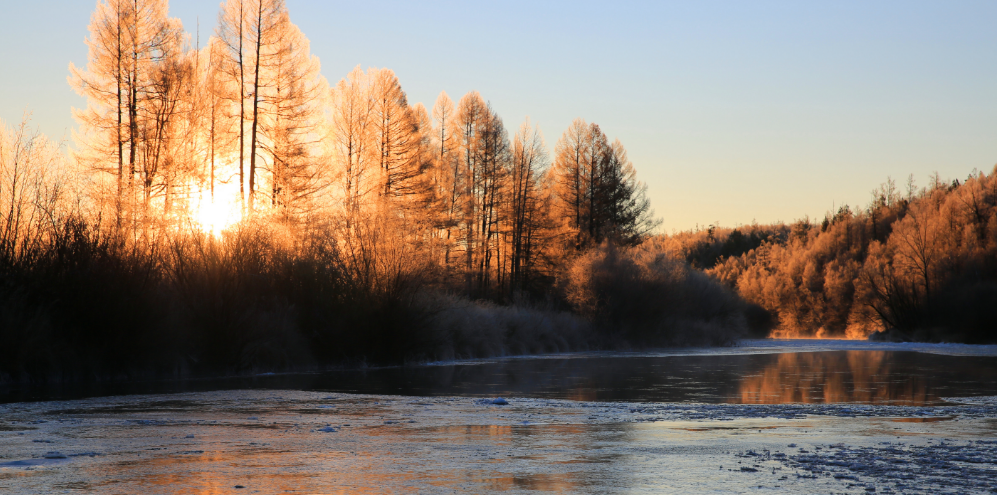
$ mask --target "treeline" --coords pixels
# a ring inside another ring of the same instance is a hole
[[[992,310],[997,301],[997,168],[988,175],[974,170],[965,181],[943,181],[936,175],[927,187],[917,188],[911,177],[902,191],[891,179],[872,192],[872,200],[864,209],[854,210],[845,204],[818,223],[805,218],[790,225],[752,225],[729,230],[715,227],[664,238],[669,251],[690,261],[740,293],[742,297],[767,309],[776,318],[776,336],[830,336],[864,338],[872,334],[880,338],[981,343],[997,341],[997,314]]]
[[[510,138],[500,115],[475,91],[455,102],[442,92],[431,110],[409,102],[396,76],[388,69],[355,70],[331,87],[281,0],[227,0],[214,35],[198,50],[161,0],[100,0],[91,19],[87,67],[71,67],[70,83],[88,100],[87,109],[77,110],[76,151],[68,155],[24,124],[0,134],[0,378],[225,372],[371,362],[382,363],[622,346],[727,343],[749,331],[756,307],[646,241],[657,223],[625,148],[595,125],[576,119],[549,152],[541,131],[527,119]]]
[[[397,77],[388,69],[355,70],[329,89],[301,31],[292,23],[282,0],[230,0],[223,5],[217,28],[202,50],[191,48],[178,20],[168,18],[166,1],[100,1],[90,23],[89,62],[85,69],[73,67],[70,81],[88,100],[88,109],[76,113],[80,126],[77,159],[91,170],[106,172],[93,177],[102,194],[97,204],[104,216],[134,239],[182,221],[213,222],[203,211],[235,208],[238,218],[263,217],[298,231],[334,228],[359,262],[373,266],[384,247],[376,228],[406,232],[390,238],[421,249],[439,267],[462,278],[467,293],[507,297],[551,276],[552,258],[609,240],[629,246],[640,242],[655,225],[645,191],[620,141],[611,142],[598,126],[577,119],[561,136],[551,157],[541,132],[527,120],[511,138],[499,114],[475,91],[463,96],[456,104],[443,92],[430,112],[420,104],[410,105]]]

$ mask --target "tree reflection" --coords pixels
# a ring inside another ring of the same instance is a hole
[[[939,402],[938,398],[930,393],[930,378],[925,375],[907,374],[894,369],[898,361],[893,352],[879,351],[846,351],[830,353],[798,353],[780,354],[759,373],[744,377],[740,384],[739,403],[755,404],[814,403],[855,403],[909,405],[927,405]]]

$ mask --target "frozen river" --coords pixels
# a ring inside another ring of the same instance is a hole
[[[997,493],[997,347],[824,341],[763,341],[747,341],[734,348],[621,353],[591,353],[434,364],[429,366],[308,375],[263,376],[252,379],[129,386],[156,390],[157,394],[75,398],[95,390],[9,390],[6,399],[63,397],[67,399],[0,404],[0,493],[379,493],[523,492],[658,493]],[[493,404],[496,396],[506,397],[508,404]]]

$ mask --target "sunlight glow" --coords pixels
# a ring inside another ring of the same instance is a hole
[[[238,184],[234,182],[228,183],[215,183],[214,201],[212,201],[210,189],[203,189],[191,197],[190,211],[192,219],[199,229],[216,237],[220,237],[223,231],[238,223],[242,217]]]

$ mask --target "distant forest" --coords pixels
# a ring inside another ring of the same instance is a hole
[[[665,251],[702,270],[736,291],[749,302],[760,305],[775,317],[775,336],[810,336],[864,338],[872,334],[889,339],[993,343],[997,339],[997,167],[988,175],[974,170],[965,180],[942,181],[936,174],[927,187],[917,188],[911,176],[902,190],[891,179],[872,192],[870,204],[856,211],[845,204],[818,223],[805,218],[790,224],[752,225],[731,229],[715,227],[661,238]]]
[[[291,370],[602,348],[677,345],[725,345],[749,335],[864,335],[883,328],[924,339],[994,340],[993,316],[983,308],[994,300],[997,181],[992,174],[900,194],[890,181],[864,212],[843,208],[822,223],[718,228],[667,236],[654,234],[658,222],[622,142],[610,140],[598,125],[576,119],[550,151],[539,128],[527,119],[511,137],[497,111],[475,91],[455,101],[442,92],[431,110],[410,102],[391,69],[356,69],[331,86],[282,0],[229,0],[222,5],[217,26],[203,48],[196,47],[163,0],[99,0],[90,21],[86,67],[70,66],[69,82],[89,104],[73,113],[79,125],[73,153],[31,130],[30,119],[2,129],[0,141],[0,381],[152,376]]]

